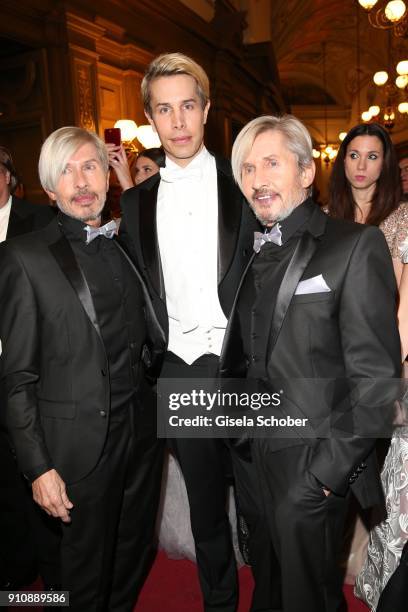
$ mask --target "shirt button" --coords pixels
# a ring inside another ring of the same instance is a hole
[[[106,416],[106,411],[102,410],[101,409],[99,413],[102,418],[105,418]]]

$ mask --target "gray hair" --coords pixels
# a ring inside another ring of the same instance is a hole
[[[55,192],[58,181],[63,172],[68,161],[77,150],[82,146],[88,143],[93,144],[96,149],[98,158],[104,171],[108,174],[109,168],[109,163],[107,150],[104,142],[96,133],[75,126],[61,127],[49,135],[42,145],[39,161],[39,175],[42,186],[45,190]]]
[[[241,172],[243,164],[247,158],[257,136],[267,131],[279,131],[285,138],[288,150],[296,156],[299,169],[300,172],[313,163],[312,149],[313,149],[311,136],[302,122],[292,115],[287,114],[282,116],[261,116],[249,122],[239,133],[233,145],[231,161],[234,179],[242,190]]]

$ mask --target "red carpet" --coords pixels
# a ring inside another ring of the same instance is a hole
[[[202,612],[202,607],[199,586],[195,564],[187,560],[169,560],[164,552],[160,552],[143,589],[135,612],[160,612],[164,610],[168,612]],[[240,601],[239,612],[248,612],[251,599],[253,584],[251,573],[249,567],[244,567],[239,571],[240,587]],[[345,586],[345,594],[348,604],[348,612],[367,612],[368,608],[359,600],[354,597],[352,587]]]
[[[164,552],[160,552],[151,571],[134,612],[202,612],[201,598],[195,563],[188,560],[169,560]],[[249,567],[244,567],[239,570],[240,588],[240,599],[239,612],[248,612],[250,604],[253,585],[251,573]],[[359,600],[354,597],[351,586],[345,586],[345,594],[348,604],[348,612],[367,612],[368,608]],[[24,607],[25,612],[41,611],[43,607]],[[39,580],[30,589],[37,590],[41,588],[41,584]],[[22,607],[10,607],[9,611],[20,612]],[[61,608],[62,611],[70,609],[68,608]]]

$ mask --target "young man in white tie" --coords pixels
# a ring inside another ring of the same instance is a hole
[[[166,332],[167,350],[161,377],[166,378],[213,378],[216,374],[225,330],[240,276],[249,258],[253,232],[259,226],[233,181],[229,162],[211,154],[204,145],[204,130],[210,108],[209,81],[204,69],[190,58],[180,53],[159,55],[148,67],[142,83],[142,95],[146,117],[159,136],[166,155],[166,166],[155,176],[123,194],[121,235],[133,256],[145,272],[158,318]],[[236,568],[226,507],[226,478],[225,461],[227,449],[222,439],[178,439],[169,441],[169,446],[179,463],[184,476],[190,507],[190,516],[205,611],[233,612],[237,609],[238,595]]]

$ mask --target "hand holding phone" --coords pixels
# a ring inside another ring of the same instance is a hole
[[[114,128],[116,127],[112,128],[106,128],[104,131],[104,137],[105,143],[110,143],[115,145],[116,146],[120,146],[121,144],[121,132],[120,128]]]

